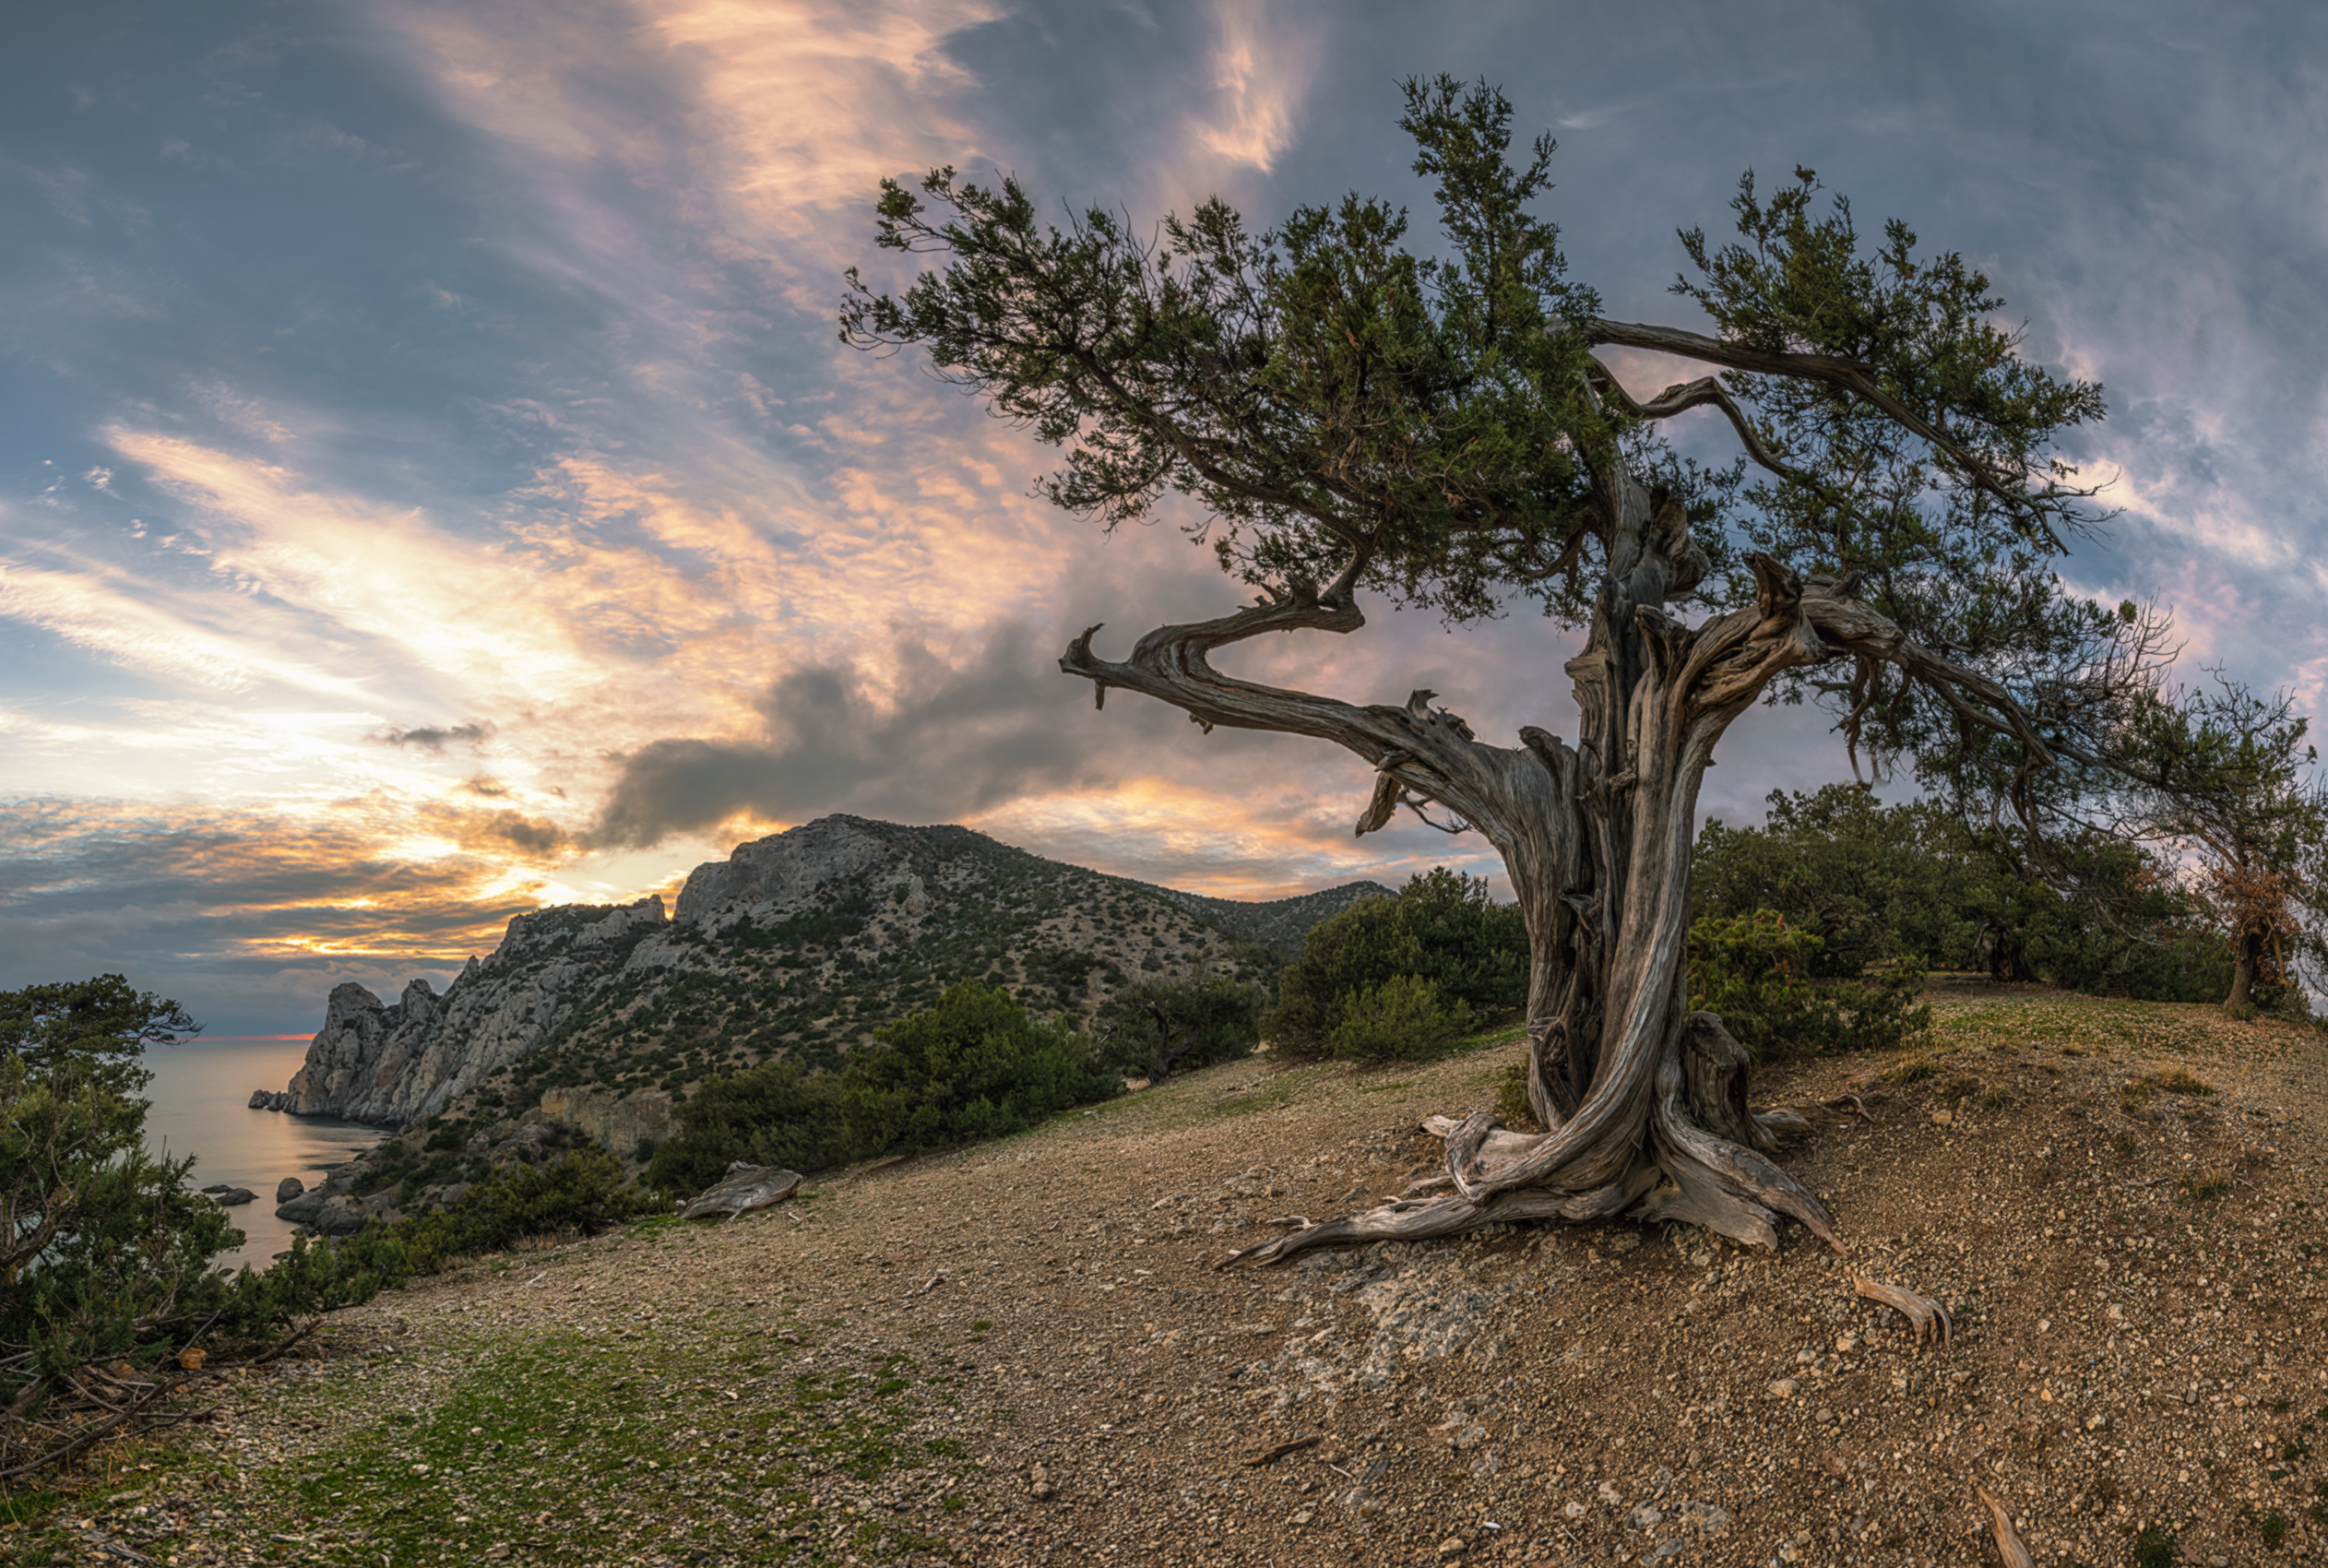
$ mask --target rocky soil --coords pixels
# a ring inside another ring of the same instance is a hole
[[[999,1144],[827,1181],[800,1204],[723,1225],[659,1222],[576,1246],[488,1261],[339,1315],[306,1359],[225,1381],[219,1417],[181,1445],[108,1455],[48,1521],[0,1534],[0,1559],[220,1563],[644,1562],[1973,1564],[1997,1562],[1973,1486],[2001,1498],[2040,1564],[2318,1562],[2328,1545],[2320,1176],[2328,1139],[2322,1037],[2213,1012],[1969,987],[1938,998],[1935,1037],[1916,1051],[1767,1070],[1763,1092],[1816,1111],[1817,1134],[1788,1159],[1831,1204],[1852,1253],[1839,1259],[1792,1229],[1779,1256],[1750,1254],[1686,1229],[1542,1229],[1304,1257],[1274,1272],[1214,1266],[1290,1215],[1322,1218],[1397,1189],[1434,1155],[1419,1118],[1490,1104],[1509,1046],[1391,1073],[1242,1063],[1211,1070]],[[1954,1344],[1919,1348],[1902,1319],[1853,1293],[1855,1270],[1939,1298],[1954,1314]]]

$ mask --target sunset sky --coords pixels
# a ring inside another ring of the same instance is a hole
[[[1316,742],[1198,731],[1171,711],[1122,697],[1101,714],[1054,661],[1074,631],[1104,621],[1103,652],[1161,620],[1220,612],[1239,595],[1170,525],[1111,540],[1027,495],[1049,454],[899,358],[861,356],[835,339],[842,268],[901,276],[869,238],[875,182],[939,163],[1017,172],[1049,201],[1117,206],[1145,221],[1218,193],[1261,221],[1354,187],[1427,206],[1395,123],[1402,75],[1489,75],[1561,146],[1550,209],[1610,316],[1702,326],[1666,289],[1683,261],[1676,227],[1720,228],[1739,173],[1813,167],[1872,230],[1893,214],[1988,269],[2043,363],[2107,384],[2112,417],[2073,449],[2122,514],[2063,570],[2078,591],[2170,606],[2186,659],[2319,701],[2328,657],[2319,551],[2328,476],[2328,10],[2313,6],[1323,4],[735,0],[77,2],[11,12],[0,77],[0,987],[113,970],[184,1001],[221,1035],[312,1032],[331,983],[445,980],[519,909],[656,892],[736,843],[833,811],[977,826],[1007,842],[1111,872],[1246,897],[1492,857],[1412,825],[1353,841],[1367,771]],[[1365,701],[1430,685],[1490,739],[1531,721],[1573,736],[1563,636],[1526,615],[1460,632],[1379,606],[1358,637],[1251,649],[1240,668]],[[1843,748],[1802,710],[1760,710],[1739,723],[1705,788],[1708,814],[1758,821],[1762,795],[1845,775]],[[1624,363],[1636,392],[1680,378],[1660,364]]]

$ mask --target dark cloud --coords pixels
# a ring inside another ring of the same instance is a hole
[[[836,810],[915,822],[956,820],[1033,791],[1108,785],[1117,777],[1123,727],[1091,723],[1089,688],[1060,674],[1056,659],[1066,639],[1039,640],[1025,625],[1003,622],[989,628],[973,653],[957,666],[910,637],[897,644],[885,698],[872,671],[850,663],[806,665],[781,677],[757,702],[767,726],[764,736],[740,740],[666,739],[623,756],[618,778],[589,838],[602,848],[642,848],[744,812],[771,820],[802,820]],[[1131,721],[1152,725],[1158,715],[1149,712]]]
[[[371,742],[398,748],[409,747],[442,754],[451,744],[481,745],[496,732],[496,726],[487,719],[470,719],[456,725],[436,727],[394,728],[365,737]]]

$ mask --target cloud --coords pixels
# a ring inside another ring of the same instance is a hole
[[[1041,644],[1021,624],[1006,622],[989,628],[960,663],[950,662],[920,637],[900,637],[890,650],[883,680],[857,662],[806,664],[776,680],[759,700],[764,733],[741,739],[675,738],[654,741],[625,754],[589,839],[602,846],[645,848],[673,833],[699,831],[739,814],[770,822],[798,822],[835,810],[921,822],[958,820],[1022,795],[1104,785],[1120,771],[1108,752],[1121,745],[1120,732],[1066,722],[1087,695],[1056,671],[1057,644]]]
[[[1212,11],[1217,37],[1211,59],[1216,101],[1211,113],[1191,124],[1198,143],[1225,160],[1266,172],[1295,138],[1297,115],[1319,56],[1318,41],[1287,23],[1283,10],[1245,0],[1218,0]]]
[[[376,743],[399,748],[410,746],[441,755],[449,744],[457,742],[480,747],[496,732],[496,726],[489,719],[471,719],[456,725],[436,727],[392,728],[365,738]]]

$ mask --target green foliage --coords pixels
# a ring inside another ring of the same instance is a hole
[[[1530,1064],[1527,1056],[1524,1056],[1507,1063],[1497,1083],[1497,1095],[1494,1110],[1506,1127],[1521,1131],[1540,1131],[1527,1094],[1527,1085]]]
[[[1848,979],[1893,959],[1923,968],[1987,967],[1999,980],[2045,980],[2094,993],[2158,1001],[2217,1000],[2230,979],[2230,949],[2165,866],[2135,846],[2100,833],[2073,834],[2052,843],[2045,863],[2032,862],[2021,839],[2000,829],[1971,827],[1928,802],[1889,807],[1852,786],[1830,785],[1812,794],[1773,792],[1762,828],[1732,828],[1714,819],[1701,832],[1692,866],[1693,913],[1701,919],[1737,921],[1771,909],[1823,944],[1806,959],[1808,979]]]
[[[1964,851],[1961,835],[1942,814],[1923,802],[1888,808],[1864,790],[1837,783],[1811,794],[1772,792],[1764,827],[1732,828],[1714,818],[1700,832],[1693,861],[1693,913],[1732,921],[1766,909],[1783,914],[1789,930],[1818,939],[1807,973],[1823,979],[1856,977],[1870,965],[1903,956],[1930,966],[1963,961],[1979,934],[1971,906],[1980,870]]]
[[[645,1174],[647,1184],[672,1194],[692,1194],[716,1182],[734,1159],[811,1171],[861,1158],[966,1142],[1022,1130],[1052,1112],[1121,1093],[1122,1081],[1102,1063],[1086,1039],[1061,1023],[1039,1021],[1004,991],[969,980],[946,990],[935,1004],[879,1030],[877,1044],[854,1053],[837,1070],[780,1058],[739,1074],[707,1078],[695,1097],[675,1108],[681,1131],[657,1148]]]
[[[2134,725],[2134,763],[2145,779],[2139,818],[2142,827],[2176,844],[2194,864],[2192,885],[2234,956],[2228,999],[2235,1006],[2255,1001],[2304,1016],[2303,978],[2328,974],[2328,790],[2315,775],[2316,751],[2308,739],[2309,724],[2286,693],[2262,697],[2217,674],[2215,691],[2162,695],[2142,706]]]
[[[647,1185],[665,1193],[692,1194],[716,1183],[734,1159],[812,1172],[847,1162],[851,1148],[840,1118],[840,1075],[813,1068],[794,1059],[782,1057],[735,1075],[706,1079],[696,1095],[675,1110],[681,1131],[657,1147],[642,1178]]]
[[[1491,903],[1484,879],[1470,879],[1444,867],[1414,877],[1396,898],[1368,898],[1311,930],[1303,956],[1282,972],[1278,1001],[1263,1023],[1265,1035],[1278,1046],[1300,1050],[1336,1049],[1334,1035],[1362,993],[1374,993],[1368,1006],[1376,1028],[1387,1007],[1401,1010],[1430,1023],[1434,1039],[1443,1039],[1459,1015],[1466,1029],[1472,1011],[1525,1005],[1528,980],[1529,949],[1524,919],[1516,908]],[[1386,996],[1381,988],[1399,976],[1431,981],[1430,1007],[1411,986]]]
[[[1469,1004],[1458,999],[1451,1003],[1442,998],[1438,981],[1413,974],[1397,974],[1345,996],[1326,1041],[1336,1059],[1368,1062],[1426,1058],[1444,1051],[1472,1030]]]
[[[594,1150],[572,1150],[545,1164],[504,1167],[472,1186],[458,1203],[390,1222],[371,1224],[354,1237],[318,1250],[336,1253],[335,1265],[341,1274],[366,1277],[384,1283],[437,1272],[453,1261],[506,1249],[525,1238],[591,1233],[640,1216],[666,1212],[661,1204],[628,1182],[622,1165],[612,1155]]]
[[[1148,515],[1168,491],[1193,495],[1223,567],[1278,596],[1341,605],[1363,588],[1467,620],[1527,597],[1570,625],[1588,620],[1614,535],[1594,474],[1623,467],[1689,523],[1694,547],[1671,593],[1724,608],[1752,602],[1745,558],[1759,550],[1806,574],[1854,575],[1863,599],[1919,641],[2004,683],[2043,731],[2092,739],[2118,718],[2093,693],[2157,652],[2154,621],[2062,595],[2050,559],[2090,514],[2056,440],[2105,411],[2098,386],[2057,378],[2027,360],[1988,279],[1953,251],[1928,255],[1900,221],[1863,244],[1849,206],[1804,170],[1774,195],[1741,181],[1729,244],[1683,231],[1689,271],[1674,287],[1713,323],[1712,333],[1615,323],[1568,270],[1555,224],[1538,210],[1552,193],[1549,137],[1514,156],[1511,103],[1493,86],[1410,79],[1401,121],[1437,208],[1437,241],[1411,250],[1405,208],[1357,194],[1260,230],[1217,199],[1150,227],[1101,204],[1053,226],[1016,180],[986,187],[935,170],[915,188],[885,181],[875,208],[874,242],[921,263],[901,294],[883,294],[853,271],[840,317],[845,339],[868,350],[926,346],[937,374],[1064,451],[1045,494],[1111,529]],[[1932,687],[1882,664],[1842,683],[1788,672],[1780,690],[1836,707],[1854,746],[1999,797],[2013,779],[2017,747],[1988,746]],[[1603,345],[1680,353],[1720,374],[1636,404],[1592,350]],[[1719,402],[1745,450],[1735,468],[1711,472],[1680,457],[1660,434],[1664,418]]]
[[[1898,968],[1864,981],[1819,981],[1812,979],[1823,943],[1817,934],[1789,926],[1781,913],[1764,909],[1737,920],[1701,919],[1690,930],[1692,1007],[1719,1014],[1731,1035],[1756,1059],[1892,1048],[1930,1027],[1930,1008],[1914,1003],[1922,974]]]
[[[854,1054],[844,1072],[841,1092],[842,1119],[854,1151],[862,1158],[960,1143],[1021,1130],[1058,1110],[1103,1099],[1121,1091],[1121,1081],[1099,1068],[1087,1039],[1061,1023],[1038,1021],[1006,992],[973,980],[951,987],[933,1007],[907,1016],[876,1032],[877,1046]]]
[[[117,1413],[81,1386],[82,1368],[122,1360],[148,1375],[202,1336],[226,1344],[267,1335],[299,1315],[363,1299],[377,1283],[358,1272],[299,1256],[280,1277],[224,1274],[211,1260],[243,1239],[224,1210],[187,1184],[194,1159],[156,1159],[145,1148],[142,1050],[194,1034],[199,1028],[176,1004],[135,991],[119,976],[34,987],[0,994],[0,1467],[52,1462]]]
[[[169,1044],[198,1033],[201,1028],[176,1003],[135,991],[122,975],[104,975],[84,981],[36,985],[0,994],[0,1050],[21,1062],[35,1077],[46,1077],[68,1069],[79,1079],[142,1087],[148,1077],[135,1063],[148,1045]]]
[[[1200,975],[1190,978],[1145,981],[1118,992],[1099,1012],[1098,1052],[1100,1063],[1108,1071],[1160,1081],[1174,1071],[1229,1060],[1252,1051],[1258,1043],[1266,999],[1259,988],[1218,976]]]

